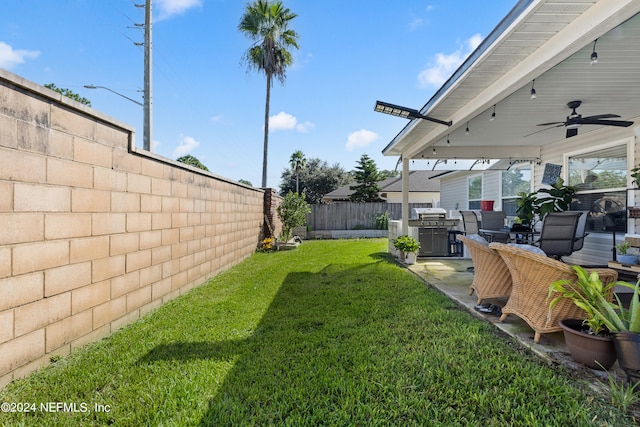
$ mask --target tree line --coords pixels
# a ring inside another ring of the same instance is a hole
[[[380,189],[378,183],[384,179],[399,175],[397,171],[378,170],[376,162],[364,153],[357,162],[355,169],[351,171],[346,170],[338,164],[330,165],[325,161],[318,158],[312,158],[307,160],[302,152],[298,150],[292,154],[290,161],[290,167],[283,170],[281,175],[280,194],[285,196],[289,191],[304,195],[309,204],[320,204],[325,195],[347,184],[353,192],[350,196],[350,200],[356,202],[371,202],[380,201],[379,195]]]

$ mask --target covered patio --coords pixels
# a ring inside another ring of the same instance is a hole
[[[640,131],[640,2],[616,1],[521,0],[447,81],[416,114],[407,116],[411,120],[383,150],[386,156],[400,156],[404,177],[412,168],[464,169],[454,164],[465,164],[467,173],[483,174],[482,165],[490,161],[493,178],[482,181],[482,198],[496,199],[496,208],[501,209],[504,202],[500,186],[503,172],[525,163],[531,174],[531,192],[546,187],[542,180],[546,165],[559,166],[561,178],[566,182],[584,178],[588,171],[578,169],[577,162],[605,156],[617,162],[615,173],[622,181],[597,190],[613,194],[620,203],[631,206],[636,204],[635,192],[626,190],[634,186],[629,172],[636,164],[639,155],[637,137]],[[600,229],[589,233],[583,249],[571,261],[584,264],[605,264],[612,245],[611,234]],[[465,173],[461,180],[443,176],[441,206],[448,211],[470,209]],[[409,217],[407,183],[403,181],[403,201],[402,234],[407,234]],[[625,211],[618,239],[636,230],[635,219],[626,219]],[[586,198],[596,190],[582,190]]]

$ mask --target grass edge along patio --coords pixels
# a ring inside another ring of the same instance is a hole
[[[482,322],[398,264],[387,251],[387,239],[307,241],[295,251],[256,254],[201,286],[161,307],[117,333],[81,349],[22,380],[9,384],[0,395],[1,402],[61,402],[77,405],[78,412],[43,412],[38,405],[33,412],[0,413],[0,425],[47,426],[109,425],[128,426],[153,425],[177,426],[216,425],[538,425],[543,426],[632,425],[634,420],[613,407],[606,397],[562,367],[549,365],[486,322]]]

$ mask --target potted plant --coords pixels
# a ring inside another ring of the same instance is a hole
[[[601,300],[607,301],[613,293],[615,282],[603,284],[597,271],[588,272],[580,266],[572,266],[577,276],[577,281],[573,282],[565,279],[554,282],[549,289],[549,298],[552,298],[549,305],[550,312],[561,299],[570,299],[578,307],[586,312],[586,319],[563,319],[559,323],[563,330],[566,345],[573,359],[593,369],[608,369],[616,362],[616,354],[613,340],[602,318],[597,313],[597,307]]]
[[[637,255],[629,254],[630,244],[626,240],[616,245],[615,246],[617,252],[616,257],[617,261],[622,264],[637,264],[638,259]]]
[[[420,248],[420,244],[416,239],[411,236],[400,236],[394,240],[394,247],[401,252],[401,256],[405,263],[410,264],[414,264],[416,260],[417,253]]]
[[[616,294],[615,301],[609,301],[604,298],[599,298],[596,311],[596,315],[601,319],[612,334],[620,367],[630,376],[640,377],[640,303],[639,299],[640,279],[635,285],[621,281],[617,282],[618,285],[630,288],[634,290],[629,307],[625,308]]]
[[[535,224],[534,223],[535,216],[536,212],[535,207],[536,197],[536,193],[531,193],[519,192],[519,199],[517,199],[517,207],[516,211],[518,220],[520,221],[515,224],[522,224],[520,229],[525,230],[531,230]]]
[[[537,192],[543,195],[539,195],[535,202],[538,215],[542,219],[547,213],[556,212],[561,212],[569,210],[576,190],[574,187],[564,185],[564,179],[560,178],[549,188],[541,189]]]
[[[547,213],[556,212],[561,212],[569,210],[576,190],[574,187],[564,185],[564,181],[560,178],[549,188],[540,189],[536,192],[530,193],[520,192],[517,201],[517,206],[516,213],[521,221],[522,225],[531,229],[535,228],[536,222],[543,219]]]

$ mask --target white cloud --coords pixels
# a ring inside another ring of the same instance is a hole
[[[159,10],[159,15],[157,20],[160,20],[168,18],[174,15],[182,14],[188,10],[195,7],[202,7],[202,0],[156,0],[154,3],[154,9]]]
[[[297,118],[285,112],[281,112],[273,116],[270,116],[269,121],[269,131],[273,132],[281,130],[295,130],[300,133],[307,133],[316,126],[309,121],[302,123],[298,123]]]
[[[312,123],[308,121],[307,122],[299,124],[296,125],[296,130],[300,133],[307,133],[316,126]]]
[[[14,66],[19,64],[23,64],[26,59],[35,59],[40,55],[41,51],[15,50],[9,45],[3,42],[0,42],[0,68],[10,69]]]
[[[480,34],[476,34],[466,41],[457,51],[450,54],[438,53],[435,58],[435,64],[431,64],[418,74],[418,81],[420,86],[424,88],[435,86],[441,86],[463,62],[478,46],[481,42],[483,38]]]
[[[269,131],[290,130],[295,128],[297,123],[297,119],[293,116],[289,114],[284,112],[280,112],[274,116],[269,117]]]
[[[345,147],[347,151],[353,151],[354,149],[368,146],[371,143],[378,139],[379,135],[377,133],[364,129],[354,132],[350,133],[348,136],[347,142]]]
[[[173,154],[173,158],[178,158],[187,154],[191,153],[194,149],[199,148],[200,142],[189,136],[181,135],[181,139],[179,142],[178,146],[174,149]]]

